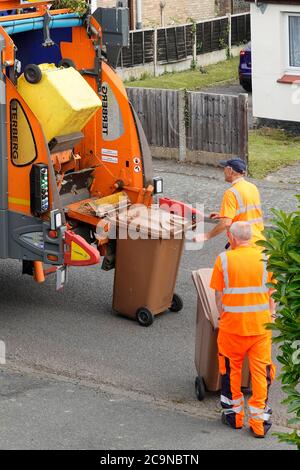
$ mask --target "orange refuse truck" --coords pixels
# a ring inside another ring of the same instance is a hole
[[[57,289],[65,283],[67,266],[83,266],[98,263],[102,256],[105,268],[109,269],[110,242],[108,237],[96,237],[97,227],[102,225],[103,215],[94,207],[101,207],[101,202],[111,197],[110,203],[116,203],[121,192],[131,204],[151,205],[156,183],[152,177],[151,155],[140,121],[129,103],[124,85],[114,70],[121,47],[129,44],[128,9],[119,5],[115,8],[98,8],[93,14],[88,10],[80,14],[66,9],[56,10],[46,1],[0,0],[0,204],[0,259],[21,259],[23,273],[32,275],[36,281],[43,282],[47,274],[57,274]]]

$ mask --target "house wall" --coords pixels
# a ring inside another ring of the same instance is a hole
[[[161,14],[160,3],[164,3],[165,5],[163,12],[162,18],[164,25],[170,25],[174,24],[187,23],[189,18],[197,20],[212,18],[215,16],[216,10],[215,0],[142,0],[142,16],[143,28],[148,27],[161,26]],[[116,0],[97,0],[98,6],[109,7],[116,5]],[[133,8],[135,12],[135,0],[133,0]]]
[[[294,84],[283,84],[276,82],[287,72],[288,49],[284,19],[284,13],[300,13],[300,5],[280,5],[269,4],[264,14],[257,8],[255,4],[251,4],[251,25],[253,96],[253,113],[255,117],[276,120],[300,122],[300,87]]]

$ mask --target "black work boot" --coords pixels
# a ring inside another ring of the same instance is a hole
[[[242,429],[243,426],[241,426],[237,427],[235,423],[235,414],[234,412],[230,413],[227,414],[223,411],[221,415],[221,419],[222,423],[228,426],[229,426],[233,429],[238,430],[238,429]]]

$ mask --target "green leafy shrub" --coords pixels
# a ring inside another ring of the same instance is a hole
[[[275,330],[279,334],[272,340],[279,344],[280,354],[277,358],[282,365],[282,371],[280,377],[283,390],[288,397],[282,402],[288,406],[287,411],[293,415],[288,424],[296,429],[293,433],[283,433],[277,434],[280,441],[296,445],[300,451],[300,395],[299,390],[300,368],[300,210],[290,213],[273,209],[272,228],[265,230],[266,241],[261,241],[257,244],[264,247],[264,253],[268,255],[268,269],[274,273],[274,277],[277,281],[276,290],[273,297],[277,304],[277,318],[273,324],[268,325],[269,329]],[[297,197],[300,202],[300,196]]]
[[[52,5],[51,9],[70,9],[70,11],[75,12],[82,16],[88,12],[89,6],[88,2],[85,0],[55,0]]]

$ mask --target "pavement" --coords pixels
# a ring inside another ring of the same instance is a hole
[[[224,191],[229,187],[228,183],[224,182],[223,170],[212,166],[208,166],[193,164],[189,164],[172,161],[160,160],[155,160],[154,164],[155,172],[164,176],[165,192],[168,197],[178,198],[192,204],[203,204],[205,212],[208,213],[219,207]],[[257,180],[253,178],[247,178],[252,182],[256,184],[260,191],[265,220],[272,217],[271,209],[273,208],[288,211],[295,210],[298,204],[295,195],[299,194],[300,186],[298,179],[300,164],[296,164],[282,169],[277,172],[271,174],[266,178],[262,180]],[[216,240],[209,242],[209,246],[214,246]],[[285,178],[279,176],[284,173]]]
[[[299,188],[300,182],[300,164],[299,162],[282,168],[266,176],[265,180],[272,183],[273,184],[280,183],[294,185]]]
[[[208,394],[202,402],[197,401],[194,391],[195,369],[194,365],[196,294],[191,279],[191,271],[203,267],[212,267],[215,258],[225,245],[225,237],[209,241],[201,251],[184,251],[176,289],[184,301],[184,310],[179,313],[167,312],[157,317],[151,327],[144,328],[112,311],[113,272],[102,272],[99,266],[70,270],[69,283],[62,292],[55,292],[54,279],[49,278],[42,286],[34,283],[30,277],[22,276],[19,261],[0,260],[1,299],[0,304],[0,340],[5,341],[7,361],[0,374],[0,448],[10,448],[159,449],[200,449],[204,448],[275,449],[291,448],[270,435],[264,440],[250,439],[247,429],[237,433],[220,424],[220,408],[218,394]],[[165,195],[192,203],[205,203],[205,213],[218,208],[224,190],[227,186],[219,169],[154,160],[155,173],[163,176],[165,181]],[[290,210],[296,209],[297,201],[294,196],[300,189],[295,184],[258,181],[266,216],[270,216],[270,208],[275,207]],[[279,381],[271,387],[270,399],[274,413],[273,418],[276,429],[286,426],[286,408],[280,403],[283,397]]]
[[[275,437],[268,436],[263,440],[254,439],[246,428],[238,431],[230,429],[213,419],[195,417],[189,413],[179,411],[174,407],[144,400],[136,396],[101,389],[90,384],[55,378],[30,372],[7,371],[2,369],[0,375],[0,418],[1,422],[0,435],[0,448],[11,450],[27,449],[36,450],[42,449],[69,450],[97,450],[101,456],[103,450],[143,450],[146,456],[148,450],[173,450],[178,451],[217,450],[225,449],[232,450],[269,450],[270,448],[279,450],[292,449],[288,445],[276,443]]]

